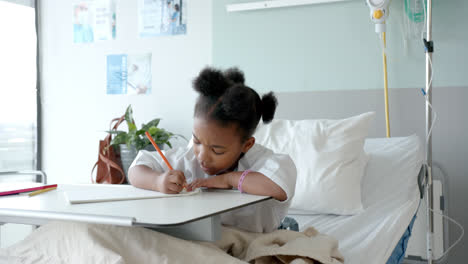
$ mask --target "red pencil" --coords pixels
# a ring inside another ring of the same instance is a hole
[[[57,184],[53,184],[51,185],[47,185],[35,187],[20,189],[11,190],[7,191],[0,192],[0,196],[15,194],[27,192],[37,191],[38,190],[50,188],[55,187],[57,187]]]

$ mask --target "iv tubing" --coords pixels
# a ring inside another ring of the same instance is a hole
[[[386,37],[385,32],[382,32],[383,50],[383,54],[382,52],[383,57],[384,75],[384,84],[385,100],[385,104],[386,124],[386,135],[388,139],[390,136],[390,127],[389,112],[388,93],[388,87],[387,68],[387,64],[385,48],[386,50]]]

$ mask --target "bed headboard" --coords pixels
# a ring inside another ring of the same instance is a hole
[[[385,137],[385,119],[384,96],[383,89],[379,90],[363,90],[341,91],[320,91],[306,92],[284,93],[277,93],[279,104],[275,118],[300,120],[301,119],[340,119],[371,111],[376,111],[376,117],[369,132],[369,137]],[[407,136],[416,133],[423,139],[425,130],[425,107],[424,100],[419,89],[391,89],[389,93],[390,123],[392,136]]]

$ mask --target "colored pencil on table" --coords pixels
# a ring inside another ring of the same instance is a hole
[[[52,188],[48,188],[35,191],[28,194],[30,198],[32,196],[33,196],[46,192],[57,189],[57,187],[50,187]]]
[[[53,184],[49,185],[45,185],[33,187],[17,189],[2,191],[0,191],[0,196],[15,194],[17,194],[39,190],[45,189],[53,187],[57,187],[57,184]]]

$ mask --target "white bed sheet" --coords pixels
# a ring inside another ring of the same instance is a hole
[[[353,216],[335,215],[311,215],[304,212],[290,210],[289,215],[298,221],[301,231],[310,226],[315,227],[318,231],[335,237],[339,242],[339,249],[345,258],[345,263],[354,264],[373,264],[386,263],[394,249],[417,210],[419,202],[419,192],[417,184],[417,176],[422,165],[423,155],[421,144],[418,137],[414,135],[409,137],[393,138],[366,139],[365,151],[371,155],[362,180],[362,197],[364,208],[363,212]]]

